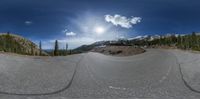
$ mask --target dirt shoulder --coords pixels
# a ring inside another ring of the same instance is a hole
[[[91,50],[92,52],[96,52],[101,53],[106,55],[119,56],[128,56],[144,53],[145,51],[145,50],[141,48],[137,47],[129,46],[106,46],[104,47],[97,47]]]

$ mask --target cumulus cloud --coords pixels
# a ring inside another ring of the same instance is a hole
[[[30,25],[34,22],[30,21],[25,21],[24,23],[27,25]]]
[[[66,32],[66,36],[76,36],[76,33],[72,32]]]
[[[108,22],[109,22],[116,26],[120,26],[124,28],[132,28],[133,26],[134,25],[141,22],[142,18],[140,17],[134,17],[128,18],[125,16],[123,16],[116,14],[114,16],[110,15],[105,15],[105,21]]]

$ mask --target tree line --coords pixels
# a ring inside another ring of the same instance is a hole
[[[192,34],[182,35],[178,34],[180,35],[163,36],[162,35],[159,39],[149,40],[142,40],[131,42],[135,45],[142,46],[152,47],[153,46],[157,47],[155,46],[166,46],[173,47],[185,50],[193,50],[200,51],[200,35],[196,35],[195,31],[194,33],[193,31]]]

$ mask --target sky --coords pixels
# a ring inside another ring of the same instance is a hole
[[[43,49],[49,49],[53,48],[55,40],[59,40],[60,48],[65,48],[64,44],[68,43],[70,50],[84,44],[90,44],[97,41],[108,40],[112,40],[122,38],[130,38],[141,35],[153,35],[157,34],[162,35],[169,33],[174,33],[181,34],[195,32],[200,32],[200,0],[0,0],[0,32],[9,32],[17,34],[25,37],[33,41],[38,44],[41,40]]]

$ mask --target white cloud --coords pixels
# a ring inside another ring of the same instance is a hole
[[[65,33],[68,32],[68,29],[64,29],[65,30],[61,31]]]
[[[76,33],[72,32],[66,32],[66,36],[76,36]]]
[[[76,33],[69,31],[67,30],[69,29],[64,29],[62,32],[66,34],[66,36],[76,36]]]
[[[34,22],[30,21],[25,21],[24,23],[27,25],[30,25]]]
[[[105,21],[108,22],[112,23],[113,25],[118,26],[118,25],[124,28],[132,28],[133,26],[134,25],[141,22],[142,18],[140,17],[135,17],[127,18],[127,17],[116,14],[114,16],[110,15],[105,15]]]

